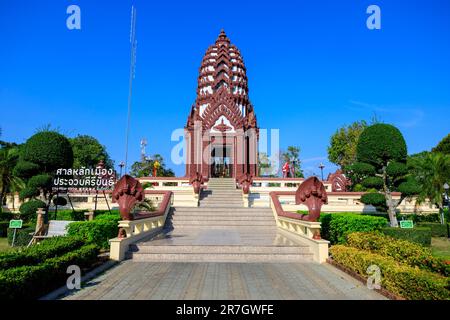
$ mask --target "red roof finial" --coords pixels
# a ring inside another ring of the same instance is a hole
[[[230,42],[230,41],[227,36],[224,30],[225,29],[221,29],[220,33],[217,40],[216,39],[216,43],[223,42],[231,43]]]

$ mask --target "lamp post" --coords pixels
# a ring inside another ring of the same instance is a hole
[[[320,162],[319,167],[321,171],[321,179],[323,182],[323,170],[325,167],[325,166],[322,162],[321,164]]]
[[[290,159],[293,165],[292,172],[293,170],[293,178],[297,177],[296,176],[295,172],[295,168],[297,160],[296,158],[292,158]]]
[[[120,173],[119,178],[123,177],[122,176],[122,170],[125,165],[124,161],[121,161],[119,164],[120,169]]]
[[[447,207],[447,210],[449,210],[449,188],[450,188],[447,182],[443,186],[444,190],[443,199],[443,208]],[[445,209],[442,209],[441,214],[441,223],[443,224],[445,223],[444,210]],[[448,231],[448,235],[450,238],[450,234]],[[448,224],[447,226],[447,230],[449,228]]]

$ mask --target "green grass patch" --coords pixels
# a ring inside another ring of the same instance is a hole
[[[12,249],[9,245],[8,243],[8,239],[6,238],[0,238],[0,253],[2,252],[6,252],[11,250]]]
[[[431,244],[431,248],[433,256],[438,257],[445,260],[450,261],[450,239],[446,238],[438,237],[433,237],[432,240]]]

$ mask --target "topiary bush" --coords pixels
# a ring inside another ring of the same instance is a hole
[[[361,202],[367,205],[371,205],[373,206],[379,211],[385,212],[387,208],[386,203],[386,199],[384,195],[380,193],[376,192],[370,192],[372,193],[367,193],[361,196]],[[365,180],[370,179],[369,177]]]
[[[9,225],[9,221],[0,221],[0,237],[7,237],[7,232]]]
[[[402,134],[396,127],[388,124],[378,123],[366,128],[360,135],[357,146],[357,156],[358,162],[366,163],[378,167],[384,165],[387,161],[387,160],[401,163],[406,161],[407,153],[407,148],[406,143]]]
[[[28,225],[23,225],[23,228],[19,229],[17,229],[16,234],[14,245],[18,247],[27,246],[28,244],[31,240],[33,236],[34,230],[35,232],[35,227]],[[13,238],[14,233],[14,229],[9,229],[8,227],[7,232],[8,243],[11,247]]]
[[[64,136],[54,131],[43,131],[38,133],[37,133],[28,139],[24,145],[22,152],[23,160],[36,164],[47,173],[51,173],[60,168],[70,168],[73,164],[73,154],[72,147],[69,140]]]
[[[97,245],[102,248],[109,248],[109,244],[108,240],[117,237],[118,231],[118,226],[117,221],[113,221],[104,219],[98,219],[91,221],[75,222],[68,224],[68,235],[82,238],[88,243],[93,243]]]
[[[44,208],[44,210],[47,206],[43,201],[39,200],[31,200],[29,201],[24,203],[20,206],[19,210],[20,214],[20,218],[24,220],[29,220],[33,215],[34,217],[39,208]]]
[[[334,261],[364,277],[368,277],[367,270],[371,265],[375,265],[379,267],[381,271],[381,285],[389,291],[406,299],[415,300],[450,300],[449,279],[441,275],[404,264],[398,262],[392,258],[354,248],[341,245],[335,245],[330,248],[330,253]]]
[[[396,239],[380,233],[355,232],[357,233],[352,233],[347,236],[347,244],[352,247],[363,250],[366,250],[384,256],[393,258],[397,261],[404,263],[413,267],[417,266],[418,267],[432,272],[436,272],[446,276],[450,276],[450,265],[448,265],[441,259],[433,257],[431,250],[418,244],[403,240]]]
[[[380,230],[385,234],[391,237],[398,239],[406,240],[415,243],[417,243],[423,246],[427,246],[427,247],[431,246],[431,228],[416,227],[412,229],[406,229],[391,227],[387,227]]]
[[[344,243],[346,242],[346,238],[349,233],[360,231],[378,231],[387,225],[388,221],[382,217],[377,217],[354,214],[325,214],[320,216],[321,228],[321,238],[331,241],[331,244]]]
[[[16,176],[23,178],[28,178],[38,173],[40,169],[38,164],[32,163],[28,161],[20,160],[16,165],[13,170],[13,175]]]
[[[67,205],[67,201],[66,198],[62,197],[55,197],[52,202],[56,206],[65,206]]]

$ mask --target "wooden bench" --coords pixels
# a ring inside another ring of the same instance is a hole
[[[67,232],[66,227],[71,223],[75,221],[54,220],[50,220],[47,232],[45,235],[37,235],[33,234],[33,237],[28,245],[29,246],[39,240],[50,238],[58,236],[66,236]]]

